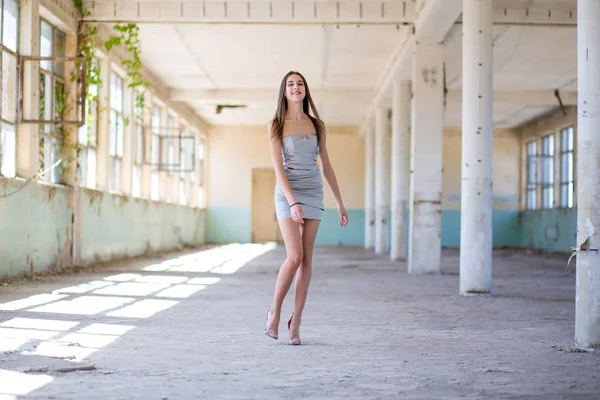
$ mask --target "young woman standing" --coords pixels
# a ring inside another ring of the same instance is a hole
[[[326,132],[324,123],[320,120],[306,81],[300,73],[293,71],[286,74],[281,83],[277,110],[273,119],[268,126],[268,136],[271,155],[277,180],[275,191],[275,208],[286,249],[287,255],[277,277],[272,305],[268,312],[265,335],[277,340],[281,306],[295,276],[294,311],[288,322],[289,338],[288,344],[295,345],[301,344],[299,333],[302,313],[305,305],[311,276],[313,249],[323,210],[323,184],[316,160],[319,156],[325,178],[335,198],[340,216],[339,224],[343,227],[348,224],[348,215],[344,206],[333,169],[328,156],[326,145]]]

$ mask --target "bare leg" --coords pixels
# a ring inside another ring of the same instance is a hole
[[[287,218],[279,222],[286,249],[287,256],[279,271],[276,282],[273,300],[272,307],[268,314],[267,329],[272,329],[276,331],[279,325],[281,308],[285,297],[292,283],[295,274],[302,261],[303,256],[302,247],[302,239],[298,223],[294,222],[291,218]],[[268,335],[274,338],[277,338],[275,333],[269,332]]]
[[[303,252],[302,262],[296,274],[294,297],[294,312],[290,327],[289,337],[295,339],[291,344],[300,344],[299,337],[299,330],[301,318],[306,301],[312,273],[312,261],[314,245],[320,222],[319,220],[314,220],[306,219],[304,224],[301,228]]]

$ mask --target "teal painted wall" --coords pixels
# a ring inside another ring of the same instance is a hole
[[[316,240],[317,245],[364,246],[365,220],[365,215],[364,210],[358,209],[351,209],[347,210],[348,214],[348,225],[343,228],[339,226],[340,217],[337,209],[325,209],[322,218]]]
[[[571,246],[576,246],[577,220],[577,213],[576,209],[551,209],[547,210],[536,210],[526,211],[521,214],[521,221],[520,225],[521,233],[521,247],[532,248],[546,251],[565,252],[571,252]]]
[[[204,210],[111,194],[81,188],[79,205],[81,212],[79,238],[82,265],[98,261],[105,261],[140,255],[150,251],[160,251],[176,249],[186,245],[196,245],[204,243]],[[73,226],[73,193],[71,188],[31,182],[24,186],[22,181],[0,177],[0,194],[16,193],[7,197],[0,197],[0,278],[12,277],[35,272],[42,272],[57,267],[73,265],[73,240],[76,230]]]
[[[206,241],[210,243],[229,243],[233,242],[242,243],[246,243],[251,242],[251,234],[252,228],[251,211],[249,208],[235,207],[211,207],[207,209],[206,222]]]
[[[251,210],[242,208],[208,208],[206,240],[211,243],[246,242],[251,241]],[[316,240],[316,245],[364,246],[365,219],[364,210],[358,209],[348,210],[349,216],[349,224],[342,229],[339,225],[339,215],[336,209],[326,209],[323,213],[323,217]],[[521,233],[519,221],[519,211],[493,211],[493,245],[500,247],[517,247],[521,244],[520,237]],[[460,210],[443,210],[442,215],[442,247],[460,247]]]
[[[4,277],[22,275],[27,273],[38,272],[51,268],[60,266],[70,261],[72,238],[72,226],[71,189],[32,182],[23,187],[25,182],[0,177],[0,193],[4,195],[18,191],[7,197],[0,197],[0,278]]]
[[[494,247],[520,247],[520,233],[519,211],[507,210],[494,210],[492,216],[492,238]],[[442,247],[460,247],[461,212],[458,210],[444,210],[441,215],[442,221]]]
[[[81,257],[84,264],[100,261],[105,261],[141,255],[149,251],[155,252],[174,249],[189,245],[204,244],[204,210],[145,199],[135,198],[86,189],[81,189],[81,196]]]

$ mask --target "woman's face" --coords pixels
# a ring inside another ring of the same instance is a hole
[[[299,75],[293,74],[287,78],[285,95],[288,102],[302,102],[306,94],[305,89],[304,83],[302,79]]]

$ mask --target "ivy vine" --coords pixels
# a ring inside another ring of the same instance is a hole
[[[141,42],[139,38],[139,28],[137,24],[113,25],[114,33],[105,43],[100,43],[97,27],[80,19],[77,32],[78,54],[85,59],[85,70],[86,98],[82,100],[81,106],[86,109],[86,121],[88,125],[88,132],[91,132],[94,116],[91,105],[97,104],[100,90],[103,84],[100,67],[96,59],[96,54],[99,46],[103,46],[108,54],[115,47],[123,47],[129,55],[121,62],[125,70],[129,88],[135,89],[144,88],[136,97],[135,108],[143,111],[145,103],[145,90],[150,86],[143,78],[141,71],[143,67],[141,59]],[[80,149],[78,136],[71,126],[57,125],[54,129],[54,134],[61,142],[56,144],[60,149],[63,162],[58,167],[63,178],[72,162],[78,162]],[[66,113],[73,110],[69,99],[70,85],[63,85],[55,88],[55,114],[57,118],[62,119]],[[77,85],[83,83],[82,69],[76,66],[69,77],[71,85]],[[84,7],[83,0],[73,0],[75,6],[79,12],[81,17],[89,16],[90,12]],[[143,123],[143,112],[135,112],[140,123]],[[95,91],[89,90],[90,87],[96,87]],[[42,103],[40,112],[43,112],[44,107]],[[40,167],[44,168],[43,159]],[[104,110],[98,110],[99,114]],[[128,124],[128,118],[124,124]],[[40,148],[40,154],[44,150]]]

